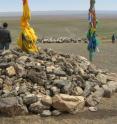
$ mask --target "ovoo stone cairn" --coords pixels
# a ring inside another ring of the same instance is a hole
[[[81,56],[76,56],[58,53],[50,49],[42,49],[40,53],[34,54],[27,54],[16,48],[11,50],[0,53],[0,114],[5,115],[12,116],[21,115],[34,114],[38,114],[42,116],[49,116],[53,115],[56,116],[61,114],[65,112],[71,113],[75,113],[83,111],[84,107],[95,107],[99,104],[102,97],[108,97],[110,98],[113,93],[117,91],[117,74],[111,73],[104,70],[98,69],[88,61],[88,60]]]

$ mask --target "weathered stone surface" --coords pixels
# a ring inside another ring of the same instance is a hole
[[[10,116],[12,116],[24,114],[28,113],[27,108],[19,103],[19,100],[15,97],[10,97],[6,98],[1,98],[0,101],[0,113]]]
[[[3,88],[3,93],[8,94],[12,91],[12,83],[11,79],[7,77],[4,81]]]
[[[54,95],[59,94],[60,93],[60,89],[54,86],[50,88],[52,89],[51,90],[53,94]]]
[[[104,93],[104,97],[110,98],[111,97],[113,93],[117,91],[117,82],[111,81],[106,84],[108,85],[103,85]]]
[[[98,97],[94,95],[95,96],[91,95],[88,97],[87,97],[86,101],[86,105],[94,107],[98,105]]]
[[[49,110],[50,108],[50,107],[43,105],[39,100],[38,102],[31,104],[29,108],[29,111],[36,114],[39,114],[43,112],[43,110]]]
[[[103,84],[106,84],[107,82],[107,76],[103,74],[99,73],[97,76],[97,80]]]
[[[86,97],[90,95],[91,94],[91,90],[94,85],[94,83],[90,81],[86,81],[85,83],[85,87],[83,95]]]
[[[27,92],[27,88],[26,83],[22,83],[19,88],[18,93],[19,94],[25,94]]]
[[[95,85],[94,88],[95,91],[100,89],[100,86],[99,85]]]
[[[84,97],[80,96],[72,96],[64,94],[59,94],[61,95],[57,95],[53,97],[53,107],[61,111],[68,112],[72,113],[73,111],[77,111],[77,112],[81,110],[82,109],[83,109],[85,102]]]
[[[66,77],[60,77],[60,80],[68,80],[68,78]]]
[[[56,69],[56,70],[53,71],[54,74],[58,76],[66,76],[66,73],[64,71]]]
[[[0,78],[0,91],[3,87],[3,80],[4,79]]]
[[[27,72],[26,73],[25,69],[22,65],[18,64],[17,63],[15,68],[17,73],[20,77],[25,76]]]
[[[111,88],[112,92],[116,92],[117,90],[117,81],[111,81],[107,83],[107,84],[110,90]]]
[[[3,84],[3,80],[4,79],[0,78],[0,84]]]
[[[14,67],[12,66],[8,67],[8,69],[7,67],[6,72],[8,76],[12,76],[16,75],[16,71]]]
[[[19,57],[17,61],[20,62],[24,62],[24,63],[28,60],[28,56],[23,56]]]
[[[3,56],[11,54],[11,51],[10,50],[6,50],[2,52],[2,54]]]
[[[78,67],[79,73],[82,77],[83,76],[85,75],[85,71],[80,67]]]
[[[98,97],[102,98],[104,93],[104,89],[102,88],[100,88],[96,90],[93,94]]]
[[[88,109],[90,110],[88,111],[95,112],[98,110],[97,107],[89,107]]]
[[[76,96],[80,96],[83,95],[83,89],[80,87],[75,87],[73,91],[72,90],[72,94]]]
[[[39,84],[41,86],[45,85],[44,84],[43,80],[41,79],[45,78],[43,76],[45,75],[38,73],[40,72],[37,72],[33,70],[29,71],[27,74],[27,78],[28,78],[33,82]],[[41,76],[42,76],[42,77],[41,78]]]
[[[49,80],[55,80],[56,77],[55,74],[47,74],[48,81]]]
[[[51,116],[51,111],[49,110],[44,110],[41,114],[41,116],[46,117]]]
[[[91,64],[88,66],[88,68],[89,72],[95,74],[99,73],[98,72],[95,66]]]
[[[53,116],[57,116],[61,115],[61,112],[59,110],[56,110],[52,111],[52,113]]]
[[[87,70],[88,66],[90,63],[86,60],[87,61],[83,61],[79,64],[80,66],[83,70]]]
[[[66,80],[54,80],[54,85],[61,89],[63,93],[69,92],[70,89],[72,84],[70,81]]]
[[[43,96],[41,100],[42,104],[47,106],[51,106],[52,104],[52,98],[49,96]]]
[[[108,85],[104,85],[102,86],[104,90],[104,97],[109,98],[111,97],[113,93],[111,89],[109,89]]]
[[[100,101],[102,98],[104,94],[104,92],[103,88],[101,88],[99,89],[86,98],[86,104],[89,106],[93,107],[97,106],[100,102]]]
[[[9,85],[3,84],[3,93],[7,94],[11,92],[12,90],[12,85]]]
[[[34,103],[38,101],[38,97],[34,95],[28,95],[23,98],[23,102],[25,105],[29,105]]]
[[[52,73],[55,68],[55,67],[51,65],[51,66],[46,67],[47,74],[48,73]]]

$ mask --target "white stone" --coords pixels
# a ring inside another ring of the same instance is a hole
[[[11,66],[6,69],[8,76],[12,76],[16,75],[16,71],[14,67],[12,66]]]

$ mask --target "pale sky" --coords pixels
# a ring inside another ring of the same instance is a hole
[[[87,10],[89,7],[89,1],[91,0],[29,0],[31,10],[34,11],[41,11],[58,10]],[[4,12],[17,11],[21,11],[22,9],[22,0],[0,0],[0,12]],[[96,10],[117,10],[117,0],[96,0]]]

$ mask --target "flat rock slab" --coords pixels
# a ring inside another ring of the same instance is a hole
[[[53,106],[54,108],[64,112],[68,112],[73,113],[71,112],[77,111],[77,112],[83,109],[84,107],[85,102],[84,97],[80,96],[72,96],[64,94],[59,94],[61,95],[55,95],[53,98]]]

